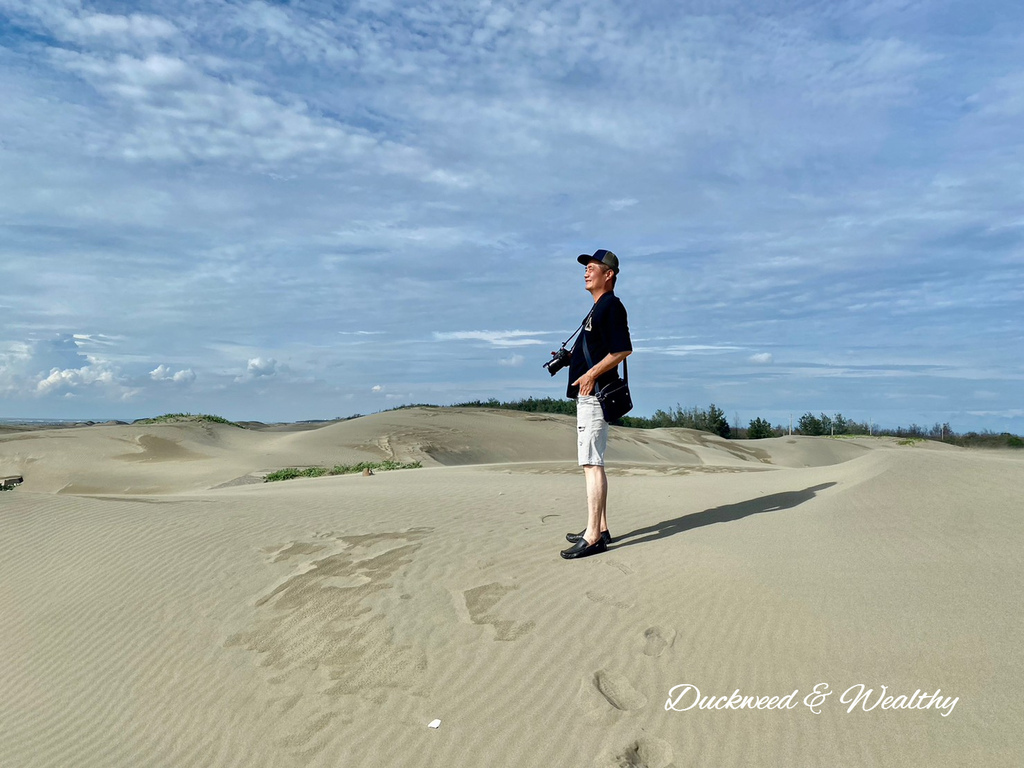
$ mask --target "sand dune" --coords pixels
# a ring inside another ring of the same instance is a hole
[[[109,426],[0,435],[0,474],[24,474],[26,483],[0,497],[0,766],[601,766],[1020,765],[1024,757],[1019,690],[1024,679],[1019,643],[1024,462],[1019,454],[978,452],[877,439],[788,438],[732,443],[685,430],[614,430],[610,448],[612,548],[578,563],[559,559],[564,532],[583,527],[583,483],[574,461],[572,420],[497,411],[413,409],[298,431],[246,431],[218,425]],[[277,468],[383,458],[423,461],[424,469],[266,484],[219,486]],[[687,682],[707,695],[800,693],[792,710],[664,710],[670,688]],[[959,699],[946,717],[937,709],[848,709],[839,696],[860,683],[895,696],[921,692]],[[834,691],[816,716],[802,701],[819,682]]]
[[[482,409],[441,409],[419,408],[379,414],[307,430],[245,430],[223,424],[199,423],[97,426],[58,430],[38,430],[0,437],[0,471],[24,475],[27,491],[78,494],[166,494],[205,490],[240,480],[258,480],[268,472],[286,467],[329,466],[379,460],[420,461],[425,467],[499,463],[560,462],[575,471],[575,421],[569,417]],[[814,466],[848,461],[870,449],[860,441],[811,441],[798,437],[752,442],[727,441],[705,433],[683,429],[637,430],[614,428],[610,442],[617,466],[640,468],[648,464],[657,471],[718,467],[765,469],[774,466]]]

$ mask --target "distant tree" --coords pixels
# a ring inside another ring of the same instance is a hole
[[[731,431],[730,426],[725,416],[724,411],[712,403],[706,415],[706,430],[725,438],[728,438]]]
[[[576,415],[576,405],[574,401],[566,399],[546,398],[536,399],[530,396],[530,398],[507,402],[501,402],[494,398],[484,401],[478,400],[456,404],[452,407],[469,407],[490,408],[533,412],[554,413],[568,415]]]
[[[834,434],[839,435],[848,433],[851,425],[850,421],[843,417],[841,413],[836,413],[832,419],[832,422],[834,430]]]
[[[866,435],[870,434],[872,430],[867,422],[857,422],[853,420],[847,420],[844,434],[851,434]]]
[[[914,437],[921,438],[925,436],[924,430],[917,423],[913,423],[908,427],[897,427],[896,432],[896,436],[901,437]]]
[[[713,404],[705,411],[696,406],[688,409],[683,408],[677,404],[676,408],[668,410],[658,409],[651,418],[633,417],[624,417],[623,422],[626,426],[649,428],[684,428],[710,432],[727,438],[731,431],[723,411]]]
[[[799,418],[798,427],[802,435],[817,436],[823,434],[821,420],[809,412]]]
[[[748,439],[761,439],[774,437],[775,433],[769,422],[759,417],[750,421],[747,435]]]

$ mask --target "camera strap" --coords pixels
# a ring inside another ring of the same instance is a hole
[[[577,336],[591,318],[594,312],[593,307],[581,323],[579,327],[565,340],[561,346],[564,348],[575,336]],[[574,343],[572,349],[575,349],[576,344]]]

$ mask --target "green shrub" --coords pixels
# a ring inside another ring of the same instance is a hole
[[[223,424],[240,428],[245,428],[236,423],[215,415],[205,414],[177,413],[169,413],[155,417],[140,419],[133,421],[132,424],[152,424],[167,423],[190,422],[203,422]]]
[[[327,474],[328,470],[322,467],[310,467],[305,469],[291,468],[282,469],[269,474],[264,478],[264,482],[271,482],[292,479],[302,477],[319,477]]]
[[[336,465],[330,469],[323,467],[310,467],[305,469],[287,468],[270,473],[264,478],[264,482],[272,482],[304,477],[320,477],[326,475],[338,475],[358,473],[368,469],[372,471],[388,471],[392,470],[421,468],[421,462],[417,461],[407,463],[403,463],[391,460],[387,460],[380,462],[363,462],[352,465]]]

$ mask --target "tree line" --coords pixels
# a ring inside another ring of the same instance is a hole
[[[723,411],[713,403],[707,408],[694,407],[685,409],[678,405],[675,409],[657,410],[652,417],[639,417],[627,415],[615,423],[622,426],[647,429],[673,427],[694,429],[709,432],[724,437],[729,437],[732,431]],[[503,402],[493,398],[485,401],[478,400],[456,404],[452,407],[481,407],[534,412],[555,413],[576,416],[576,404],[574,400],[554,398],[532,398]]]
[[[1024,448],[1024,439],[1010,433],[996,433],[991,431],[958,433],[949,424],[936,422],[932,427],[926,428],[914,423],[907,427],[886,428],[847,418],[840,413],[831,414],[806,412],[794,423],[793,434],[809,436],[889,436],[904,439],[929,439],[967,447],[1001,447]],[[624,416],[616,425],[643,429],[664,428],[685,428],[708,432],[724,438],[741,439],[761,439],[789,435],[790,429],[779,424],[774,425],[760,417],[750,420],[747,428],[731,427],[722,409],[712,403],[706,408],[695,406],[686,409],[679,405],[672,409],[659,409],[650,417]],[[572,400],[560,398],[530,398],[513,401],[478,400],[456,404],[452,407],[481,407],[532,412],[552,413],[575,416],[576,404]]]

